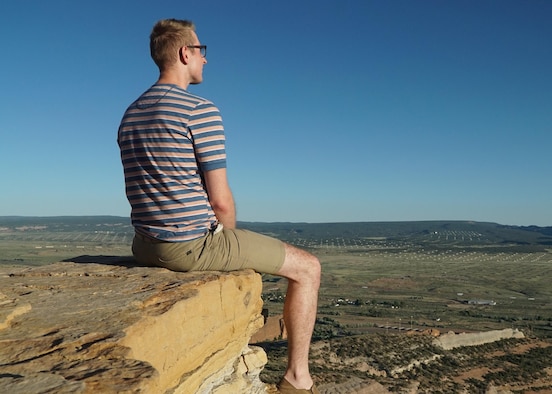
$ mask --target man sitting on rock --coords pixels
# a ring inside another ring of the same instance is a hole
[[[158,81],[128,107],[119,126],[118,139],[124,171],[127,197],[131,206],[131,217],[135,232],[132,248],[133,254],[139,262],[159,266],[178,271],[213,270],[230,271],[250,268],[262,273],[274,274],[289,279],[284,309],[284,319],[288,335],[288,367],[279,385],[280,393],[318,393],[309,371],[308,360],[309,348],[316,315],[321,268],[318,260],[315,256],[273,238],[245,230],[236,228],[236,210],[227,177],[224,129],[219,111],[213,103],[187,91],[189,84],[201,84],[203,67],[206,63],[206,46],[201,44],[191,21],[170,19],[159,21],[154,27],[150,36],[151,56],[161,72]]]

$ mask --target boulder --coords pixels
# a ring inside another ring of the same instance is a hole
[[[131,258],[92,256],[83,256],[72,261],[36,267],[0,267],[0,383],[0,392],[19,393],[235,393],[262,393],[267,389],[258,377],[268,358],[261,348],[248,345],[251,337],[263,324],[261,295],[262,283],[260,275],[251,270],[229,272],[179,273],[160,268],[139,266]]]

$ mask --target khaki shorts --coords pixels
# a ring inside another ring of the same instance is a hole
[[[277,239],[246,230],[238,229],[228,229],[220,228],[215,231],[211,231],[201,238],[185,242],[167,242],[155,240],[135,232],[132,248],[135,257],[140,263],[159,266],[175,271],[230,271],[250,268],[261,273],[276,274],[283,265],[285,253],[284,243]]]

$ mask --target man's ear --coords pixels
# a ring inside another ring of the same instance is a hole
[[[182,46],[179,51],[179,55],[180,61],[184,64],[188,64],[189,50],[190,49],[186,46]]]

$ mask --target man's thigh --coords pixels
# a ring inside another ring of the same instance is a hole
[[[238,229],[227,229],[223,228],[220,232],[211,232],[199,239],[187,242],[178,242],[174,243],[166,242],[153,242],[141,236],[136,236],[133,245],[133,251],[136,258],[140,261],[167,268],[174,271],[230,271],[250,268],[262,273],[276,274],[284,264],[285,250],[283,242],[277,239],[246,230]]]
[[[285,253],[284,243],[277,239],[257,233],[241,229],[224,229],[220,232],[209,236],[206,241],[204,249],[198,259],[198,264],[194,268],[197,270],[215,270],[230,271],[249,268],[262,273],[276,274],[280,269],[284,263]]]

